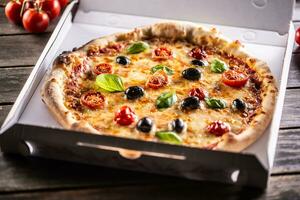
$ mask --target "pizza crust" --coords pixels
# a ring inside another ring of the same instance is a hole
[[[244,149],[257,140],[264,132],[271,120],[275,105],[277,90],[275,80],[266,63],[253,57],[246,53],[242,45],[237,41],[232,41],[220,35],[215,28],[208,29],[193,23],[163,22],[149,26],[137,28],[133,31],[125,33],[120,33],[93,40],[75,51],[85,55],[90,45],[97,45],[102,47],[107,46],[109,42],[129,40],[141,40],[154,37],[167,38],[170,40],[184,39],[196,45],[202,45],[213,46],[229,54],[239,58],[248,63],[255,68],[257,73],[263,78],[261,87],[262,89],[261,95],[262,99],[260,111],[256,111],[256,115],[252,120],[249,127],[238,135],[231,133],[223,135],[222,141],[214,149],[218,150],[238,152]],[[90,133],[102,134],[85,121],[79,120],[72,114],[64,104],[64,96],[63,92],[64,86],[64,81],[68,78],[64,72],[64,65],[55,61],[51,73],[47,78],[42,90],[42,98],[50,111],[60,124],[64,127],[68,129]]]

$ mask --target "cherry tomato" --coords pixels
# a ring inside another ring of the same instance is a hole
[[[295,36],[295,40],[298,45],[300,45],[300,29],[299,27],[296,31]]]
[[[229,124],[223,122],[218,120],[213,122],[207,126],[207,131],[210,133],[215,135],[216,136],[221,136],[226,133],[230,131],[231,128],[230,128]]]
[[[188,55],[194,58],[201,60],[207,58],[207,55],[205,51],[200,48],[196,47],[197,48],[194,48],[190,51]]]
[[[18,1],[10,1],[10,3],[9,1],[5,7],[5,14],[8,20],[13,23],[16,24],[21,24],[22,22],[21,13],[22,3]]]
[[[173,54],[171,50],[172,49],[170,49],[166,47],[161,47],[157,48],[153,51],[152,56],[154,59],[163,60],[171,59]]]
[[[60,5],[61,9],[65,7],[69,2],[69,0],[59,0]]]
[[[126,106],[122,106],[115,114],[115,116],[114,120],[115,120],[117,124],[125,126],[132,124],[135,120],[136,119],[136,115],[135,114],[131,108],[125,105]]]
[[[224,72],[222,76],[222,79],[223,83],[229,86],[234,87],[243,87],[247,82],[249,77],[245,74],[241,72],[238,72],[233,70],[229,70],[225,72]]]
[[[189,92],[189,96],[194,96],[198,98],[200,100],[204,100],[205,97],[207,97],[207,91],[203,90],[205,89],[199,88],[192,88]]]
[[[168,84],[168,78],[167,74],[163,71],[159,70],[161,71],[159,71],[155,73],[151,76],[149,78],[146,83],[146,87],[147,86],[153,89],[157,89],[164,86]]]
[[[61,9],[60,4],[58,0],[45,0],[40,2],[42,2],[42,10],[44,10],[48,15],[50,19],[51,20],[52,20],[58,16],[59,16],[60,12]]]
[[[43,11],[42,10],[34,9],[31,8],[24,12],[23,19],[22,18],[23,25],[26,30],[30,32],[36,32],[34,33],[44,32],[47,28],[49,24],[49,18],[47,14]]]
[[[104,108],[105,101],[105,97],[99,92],[93,91],[88,91],[82,95],[80,100],[81,104],[89,108],[90,109],[94,110],[96,109],[100,109]]]
[[[113,71],[112,65],[111,65],[107,63],[103,63],[96,65],[93,69],[94,73],[98,75],[100,74],[107,73],[112,73]]]

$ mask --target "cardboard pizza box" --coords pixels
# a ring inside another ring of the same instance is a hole
[[[188,0],[129,0],[125,2],[121,0],[85,0],[80,2],[72,1],[66,8],[59,22],[30,75],[1,129],[0,144],[3,152],[22,154],[28,156],[37,156],[133,170],[157,173],[183,177],[196,180],[205,180],[220,181],[225,183],[252,186],[265,188],[273,163],[287,80],[293,44],[294,30],[291,20],[294,4],[293,0],[262,0],[200,0],[196,1]],[[276,106],[272,122],[262,137],[249,147],[240,153],[234,153],[206,150],[188,147],[122,138],[116,137],[82,133],[64,129],[57,123],[41,100],[40,92],[44,77],[50,71],[53,59],[63,51],[78,47],[95,38],[132,29],[136,27],[167,20],[189,21],[199,23],[209,27],[216,27],[226,36],[234,40],[239,39],[252,55],[267,62],[276,78],[279,90]],[[128,150],[133,156],[128,156]]]

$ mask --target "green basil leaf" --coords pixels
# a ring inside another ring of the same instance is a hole
[[[124,91],[124,87],[122,79],[118,76],[114,74],[101,74],[96,77],[96,83],[95,81],[96,86],[97,86],[104,90],[108,92],[119,92]]]
[[[167,92],[163,93],[157,98],[156,103],[156,107],[160,109],[162,108],[166,108],[170,107],[177,101],[177,97],[175,92]]]
[[[227,65],[223,61],[216,59],[214,59],[211,64],[210,66],[211,70],[212,71],[216,73],[222,73],[228,69]]]
[[[136,54],[144,51],[149,48],[149,45],[147,43],[140,41],[138,42],[136,42],[130,45],[127,50],[127,53],[132,54]]]
[[[160,132],[156,132],[155,135],[160,140],[164,142],[175,144],[181,144],[182,142],[181,136],[180,138],[175,132],[169,131],[158,131]]]
[[[226,101],[222,100],[223,99],[209,98],[205,98],[205,101],[208,107],[214,109],[222,109],[226,107],[227,106]]]
[[[158,65],[157,65],[151,68],[151,73],[153,74],[157,71],[162,70],[168,74],[166,75],[173,75],[174,73],[174,71],[165,65],[160,64]]]

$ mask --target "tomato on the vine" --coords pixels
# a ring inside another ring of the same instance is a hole
[[[59,4],[60,2],[61,9],[65,7],[69,2],[69,0],[59,0]]]
[[[52,20],[58,16],[59,16],[61,8],[60,4],[58,0],[43,0],[45,1],[41,1],[41,6],[42,10],[46,12],[48,15],[50,19],[51,20]]]
[[[22,23],[21,12],[22,6],[22,2],[18,1],[9,1],[5,7],[5,14],[8,20],[13,23],[16,24],[20,24]]]
[[[298,45],[300,45],[300,29],[299,27],[296,31],[295,36],[295,40]]]
[[[49,18],[47,14],[43,11],[39,9],[35,8],[36,9],[31,8],[31,9],[26,10],[23,16],[22,22],[24,27],[27,31],[36,33],[43,32],[46,30],[49,24]]]

